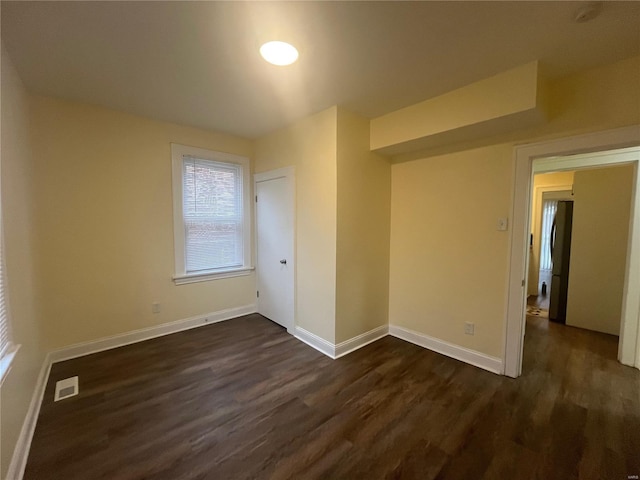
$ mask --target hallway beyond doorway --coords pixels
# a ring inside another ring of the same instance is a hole
[[[551,270],[539,270],[539,276],[538,295],[530,295],[527,300],[527,306],[534,306],[548,311],[549,307],[549,295],[552,275]]]

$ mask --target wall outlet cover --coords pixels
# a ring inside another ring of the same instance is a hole
[[[465,334],[470,335],[474,335],[474,331],[475,327],[474,323],[469,322],[465,322],[464,328]]]

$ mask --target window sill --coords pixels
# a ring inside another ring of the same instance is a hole
[[[1,386],[9,372],[11,368],[11,365],[21,345],[11,345],[10,350],[6,353],[4,355],[0,360],[0,384]]]
[[[241,268],[229,269],[225,270],[204,272],[192,274],[187,274],[174,276],[173,279],[175,285],[181,285],[193,283],[202,282],[220,279],[250,275],[254,269],[253,267],[243,267]]]

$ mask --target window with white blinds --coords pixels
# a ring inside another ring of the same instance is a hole
[[[242,267],[244,263],[242,181],[242,167],[237,164],[222,163],[187,156],[183,157],[183,213],[185,233],[185,260],[186,274],[207,270],[237,267]]]
[[[4,243],[2,227],[2,220],[0,214],[0,383],[3,381],[9,369],[18,347],[12,343],[11,334],[7,293],[6,270],[4,260]]]
[[[176,263],[176,275],[173,280],[178,284],[249,273],[250,247],[249,197],[249,159],[239,156],[172,144],[174,203],[174,232]]]
[[[6,297],[6,284],[5,277],[4,258],[3,243],[2,228],[0,224],[0,358],[3,358],[9,349],[10,339],[8,311]]]

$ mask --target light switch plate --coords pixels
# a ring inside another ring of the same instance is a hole
[[[508,228],[508,218],[504,217],[505,218],[499,218],[498,221],[497,226],[497,230],[502,231],[506,231]]]

